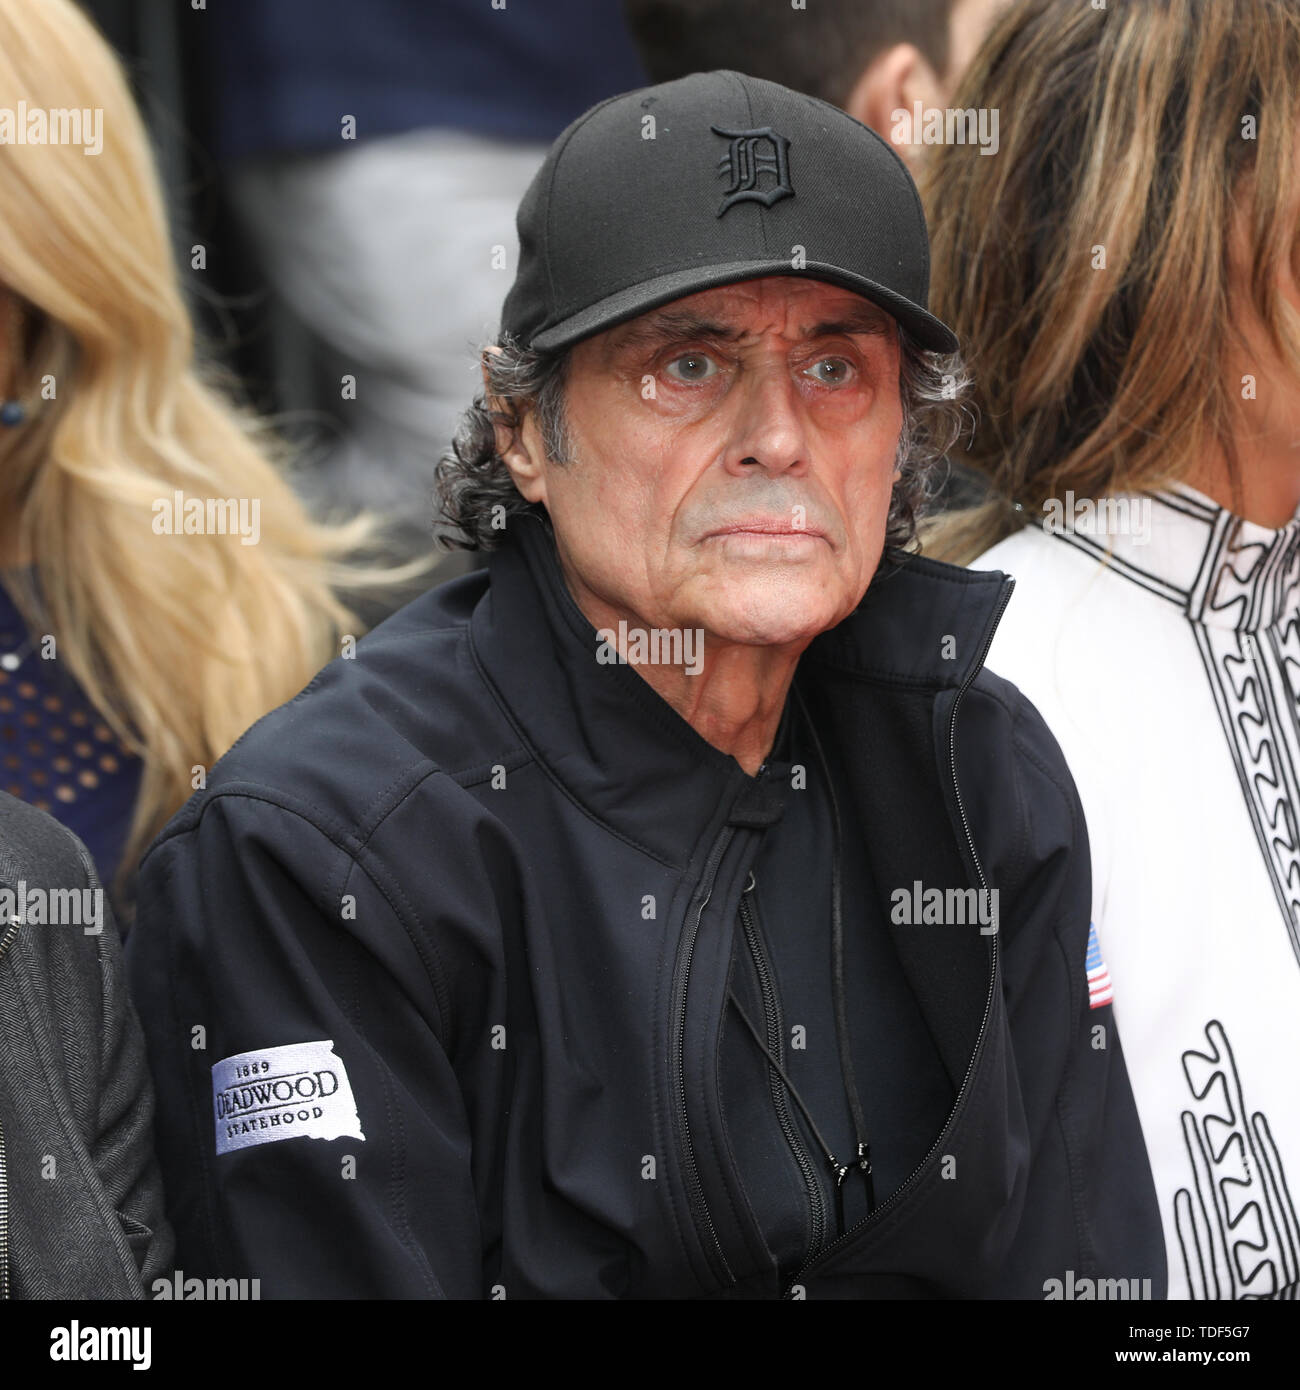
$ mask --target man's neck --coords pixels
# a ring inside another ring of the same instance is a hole
[[[681,665],[650,664],[638,665],[633,669],[708,742],[733,758],[752,777],[771,753],[802,647],[796,650],[729,643],[711,643],[706,638],[703,670],[693,675]]]
[[[750,776],[755,775],[773,747],[799,658],[808,642],[777,646],[722,641],[698,629],[677,635],[677,639],[651,641],[650,634],[677,632],[616,610],[589,593],[574,593],[574,598],[586,618],[643,680],[710,744],[733,757]]]

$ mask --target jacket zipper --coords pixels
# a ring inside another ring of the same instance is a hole
[[[6,1155],[3,1128],[0,1124],[0,1300],[7,1300],[10,1296],[9,1258],[9,1229]],[[0,938],[0,959],[4,956],[18,930],[18,923],[12,922]]]
[[[674,1085],[677,1115],[682,1142],[688,1200],[697,1231],[707,1232],[710,1244],[703,1241],[706,1258],[715,1276],[726,1283],[735,1282],[706,1202],[690,1133],[687,1107],[685,1075],[685,1023],[687,990],[694,949],[703,914],[710,900],[718,868],[734,833],[732,827],[726,827],[719,836],[708,858],[702,881],[701,900],[692,920],[689,915],[675,973],[673,1023],[674,1049]]]
[[[997,983],[1000,954],[999,935],[992,936],[990,980],[977,1039],[948,1122],[918,1166],[889,1198],[849,1230],[831,1242],[805,1262],[786,1288],[784,1296],[788,1300],[813,1264],[859,1234],[867,1226],[881,1219],[915,1184],[943,1143],[954,1119],[962,1108],[985,1037]],[[955,734],[957,715],[965,693],[983,667],[1000,619],[1013,593],[1016,581],[1010,577],[1003,588],[979,656],[957,691],[949,719],[949,768],[958,814],[982,892],[987,892],[988,886],[961,798],[956,765]]]
[[[808,1252],[810,1258],[818,1252],[825,1238],[825,1208],[821,1185],[808,1152],[791,1120],[784,1092],[784,1083],[769,1065],[769,1086],[782,1132],[800,1170],[808,1193],[812,1217],[812,1237]],[[759,979],[763,1000],[769,1047],[781,1058],[783,1050],[783,1041],[779,1007],[768,964],[748,905],[748,895],[754,886],[752,874],[740,904],[740,918]]]
[[[981,891],[987,893],[988,885],[978,856],[960,792],[957,776],[955,738],[957,715],[965,693],[983,667],[999,622],[1014,590],[1016,580],[1009,578],[1003,588],[978,659],[963,681],[954,700],[949,723],[949,751],[950,771],[956,804],[968,847],[980,884]],[[996,954],[997,938],[995,934],[994,945]]]
[[[813,1264],[859,1234],[862,1229],[883,1217],[915,1184],[933,1156],[942,1146],[950,1126],[946,1124],[943,1130],[918,1166],[898,1189],[869,1215],[827,1245],[804,1264],[786,1288],[784,1298],[792,1298],[794,1288],[799,1284]],[[992,940],[992,966],[989,989],[978,1036],[952,1112],[954,1117],[962,1107],[986,1031],[997,979],[998,953],[998,940],[996,936]]]

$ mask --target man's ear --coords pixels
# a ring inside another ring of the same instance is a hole
[[[496,451],[506,464],[521,495],[529,502],[546,504],[546,457],[533,411],[525,407],[518,427],[513,430],[498,421],[494,426]],[[499,353],[501,348],[491,345],[485,348],[481,368],[487,400],[487,407],[494,415],[511,413],[506,402],[490,394],[487,355]]]
[[[898,44],[878,54],[862,73],[846,100],[844,108],[846,112],[881,135],[909,165],[914,165],[924,147],[895,141],[891,137],[897,111],[907,111],[910,127],[916,101],[921,101],[924,110],[941,104],[944,91],[941,81],[919,49],[909,44]]]

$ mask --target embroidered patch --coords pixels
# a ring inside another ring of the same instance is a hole
[[[260,1049],[227,1057],[212,1066],[216,1151],[220,1154],[265,1143],[302,1136],[328,1140],[347,1136],[365,1141],[345,1067],[334,1052],[332,1039]]]
[[[1113,1002],[1113,991],[1108,970],[1103,959],[1095,924],[1090,924],[1086,964],[1090,1009],[1097,1009]]]

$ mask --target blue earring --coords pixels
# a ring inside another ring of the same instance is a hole
[[[26,412],[22,403],[17,400],[4,400],[0,405],[0,425],[8,427],[15,427],[21,424],[26,417]]]

